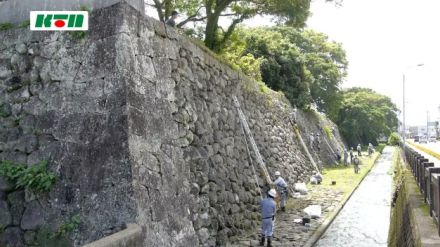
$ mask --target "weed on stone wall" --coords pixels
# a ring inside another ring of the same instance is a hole
[[[30,26],[30,20],[26,20],[26,21],[21,22],[18,27],[21,28],[26,28]]]
[[[81,40],[85,38],[86,36],[86,32],[84,31],[71,31],[70,33],[71,37],[77,40]]]
[[[79,215],[74,215],[62,224],[61,224],[59,228],[55,231],[49,230],[51,229],[43,228],[39,229],[36,235],[34,243],[35,246],[44,247],[68,247],[72,246],[71,242],[69,239],[69,235],[79,227],[81,220]]]
[[[324,126],[323,129],[325,133],[330,140],[333,138],[333,134],[331,128],[328,126]]]
[[[12,29],[14,27],[12,23],[8,22],[4,22],[6,23],[0,23],[0,31]]]
[[[16,189],[30,189],[35,192],[46,192],[50,190],[52,186],[56,181],[56,177],[54,173],[47,170],[47,161],[42,161],[37,164],[29,166],[21,164],[17,164],[10,161],[2,161],[0,164],[0,175],[6,178],[9,182],[13,183]]]
[[[81,40],[85,38],[87,33],[84,31],[71,31],[70,34],[72,38],[77,40]],[[90,13],[93,10],[87,6],[83,5],[80,6],[80,11],[86,11]]]
[[[10,116],[11,114],[11,109],[9,105],[7,104],[0,104],[0,117],[5,118]]]

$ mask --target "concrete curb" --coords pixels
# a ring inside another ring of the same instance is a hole
[[[139,225],[135,224],[127,224],[127,228],[121,231],[108,236],[91,243],[84,245],[83,247],[143,247],[142,229]]]
[[[317,229],[314,233],[305,244],[303,247],[313,247],[320,238],[325,232],[330,225],[334,220],[339,213],[360,185],[367,176],[371,170],[375,167],[377,161],[381,154],[375,158],[374,163],[365,175],[356,186],[348,195],[329,216],[324,221]]]

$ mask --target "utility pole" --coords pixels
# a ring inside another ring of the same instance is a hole
[[[403,148],[405,152],[406,138],[406,130],[405,113],[405,74],[403,74],[403,120],[402,118],[403,126],[403,131],[402,129],[403,133],[402,133],[403,135]]]
[[[430,138],[429,131],[429,111],[427,111],[427,129],[426,133],[428,142],[429,142],[429,136]]]
[[[403,150],[405,153],[406,137],[406,128],[405,111],[405,76],[405,72],[411,67],[407,67],[403,74]],[[423,65],[425,64],[421,63],[413,66],[412,67],[418,67],[425,66]]]

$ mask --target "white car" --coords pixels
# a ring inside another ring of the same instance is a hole
[[[429,142],[436,142],[436,137],[434,136],[432,136],[429,138]]]
[[[425,136],[420,136],[419,141],[419,143],[428,143],[428,138]]]

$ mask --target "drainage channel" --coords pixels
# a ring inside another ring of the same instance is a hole
[[[372,247],[387,246],[387,242],[389,226],[391,198],[392,196],[392,170],[393,155],[395,148],[387,146],[373,168],[354,193],[341,211],[326,231],[313,247],[364,247]]]

